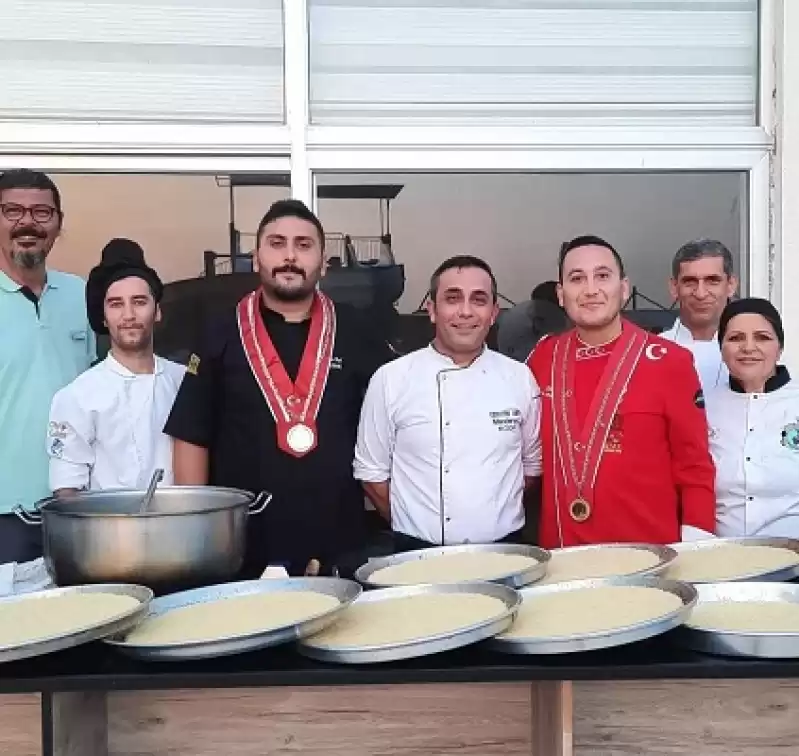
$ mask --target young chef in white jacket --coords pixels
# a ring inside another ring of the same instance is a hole
[[[729,303],[722,314],[718,335],[724,361],[730,372],[730,381],[706,394],[706,407],[710,436],[710,449],[716,465],[717,517],[717,535],[725,537],[754,536],[782,536],[795,538],[799,536],[799,386],[792,380],[786,368],[778,364],[784,343],[784,332],[780,316],[772,304],[764,299],[748,298]]]
[[[672,297],[679,307],[679,316],[671,328],[660,334],[662,338],[675,342],[693,353],[695,367],[704,393],[727,383],[728,371],[722,360],[717,337],[718,326],[722,311],[737,289],[738,281],[733,272],[733,258],[728,248],[720,242],[712,239],[699,239],[683,245],[675,255],[672,264],[672,275],[669,284]]]
[[[540,406],[539,390],[527,366],[487,348],[484,340],[498,313],[496,282],[489,266],[478,258],[463,256],[449,259],[438,268],[431,279],[429,313],[436,333],[431,344],[382,366],[371,379],[361,412],[353,472],[376,508],[392,526],[396,551],[446,544],[520,541],[525,519],[523,496],[525,488],[538,485],[541,473],[541,454],[539,434]]]
[[[163,293],[163,285],[155,270],[146,265],[141,247],[131,240],[113,239],[102,252],[102,263],[91,271],[86,288],[87,310],[91,326],[97,335],[110,335],[111,348],[107,357],[56,394],[52,402],[46,448],[50,457],[50,486],[56,495],[67,495],[79,490],[146,487],[155,469],[164,469],[163,484],[172,483],[172,441],[162,432],[185,371],[183,366],[156,356],[153,352],[153,328],[161,316],[159,303]]]

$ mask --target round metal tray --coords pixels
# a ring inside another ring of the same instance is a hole
[[[688,581],[697,584],[706,583],[710,584],[751,581],[762,582],[782,582],[789,581],[799,576],[799,540],[776,537],[745,537],[741,538],[717,538],[691,542],[680,543],[673,546],[677,554],[676,562],[679,558],[679,554],[686,552],[712,549],[731,544],[749,546],[766,546],[783,548],[794,552],[798,555],[797,564],[774,571],[750,573],[743,576],[725,580],[703,581]]]
[[[625,645],[659,635],[679,626],[689,615],[696,602],[697,593],[693,586],[656,577],[642,577],[635,579],[622,577],[573,581],[542,586],[531,586],[521,591],[522,603],[527,599],[549,594],[611,586],[639,586],[659,589],[677,595],[683,603],[681,608],[656,619],[611,630],[579,635],[532,638],[510,638],[494,637],[486,645],[496,651],[512,654],[561,654],[588,651]]]
[[[620,549],[630,549],[649,552],[658,558],[658,563],[648,568],[624,575],[614,576],[578,578],[581,580],[612,580],[618,577],[626,579],[643,577],[658,576],[665,572],[672,561],[676,559],[677,553],[672,547],[642,543],[634,543],[615,542],[578,546],[551,550],[548,568],[552,566],[560,554],[566,554],[597,550]],[[578,579],[571,579],[563,582],[573,582]],[[559,583],[546,583],[553,586]]]
[[[322,648],[313,646],[313,637],[299,643],[297,647],[301,654],[319,660],[347,664],[359,664],[387,662],[413,658],[447,651],[479,642],[505,630],[511,625],[521,603],[520,595],[511,587],[485,582],[451,584],[404,586],[380,589],[363,593],[357,602],[379,602],[419,595],[464,593],[486,595],[500,600],[506,605],[506,611],[498,616],[450,633],[436,635],[393,644],[366,646],[357,648],[349,647]]]
[[[682,647],[715,655],[786,659],[799,657],[799,633],[757,632],[747,632],[712,630],[704,630],[686,624],[675,632],[675,642]],[[701,583],[695,586],[698,594],[697,606],[717,602],[747,602],[758,601],[799,603],[799,585],[770,582],[761,583],[751,582]]]
[[[322,630],[329,624],[362,593],[362,588],[356,582],[337,578],[309,577],[305,578],[271,579],[243,581],[195,589],[155,599],[151,604],[148,617],[157,616],[179,608],[231,598],[257,594],[280,593],[291,591],[312,591],[335,597],[339,602],[338,606],[301,622],[259,632],[230,636],[212,640],[156,645],[135,644],[127,642],[123,633],[103,641],[125,654],[143,660],[189,660],[204,659],[243,653],[290,642]]]
[[[470,544],[435,547],[405,552],[385,557],[371,559],[355,571],[354,576],[361,583],[371,588],[404,587],[404,585],[390,586],[383,583],[373,583],[370,578],[377,570],[411,561],[464,553],[495,553],[525,556],[535,560],[535,564],[521,571],[499,576],[495,578],[478,581],[474,579],[452,583],[437,583],[437,585],[456,584],[464,584],[478,582],[488,582],[516,588],[535,582],[545,576],[550,555],[548,551],[532,545],[495,543],[497,544]]]
[[[66,595],[104,593],[131,597],[137,600],[140,604],[105,621],[97,623],[64,635],[41,638],[19,645],[10,645],[0,646],[0,662],[8,662],[37,656],[59,651],[99,640],[107,636],[129,629],[138,623],[146,612],[154,594],[150,589],[143,586],[124,584],[93,584],[89,585],[50,589],[45,591],[0,598],[0,604],[39,601],[46,601],[55,597]]]

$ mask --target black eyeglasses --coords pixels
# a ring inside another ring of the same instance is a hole
[[[2,212],[3,217],[12,222],[16,222],[20,221],[29,213],[34,221],[38,223],[47,223],[51,221],[57,212],[56,208],[49,205],[35,205],[28,207],[13,203],[7,203],[5,204],[0,204],[0,212]]]

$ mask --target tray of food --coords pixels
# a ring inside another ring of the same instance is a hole
[[[611,578],[575,581],[542,586],[534,585],[521,590],[522,603],[515,620],[508,630],[493,637],[487,644],[492,650],[514,654],[561,654],[601,649],[624,645],[659,635],[679,626],[688,616],[696,601],[696,591],[693,586],[656,577],[626,578]]]
[[[554,584],[578,580],[623,577],[633,578],[658,575],[664,572],[672,561],[676,558],[676,552],[670,547],[638,543],[608,543],[555,549],[551,551],[546,574],[536,585]]]
[[[780,582],[791,580],[799,575],[799,540],[773,537],[748,537],[744,538],[716,538],[673,545],[678,555],[664,575],[670,579],[694,583],[713,583],[735,581]]]
[[[297,646],[301,654],[318,660],[347,664],[379,663],[412,658],[452,650],[484,640],[510,627],[521,600],[519,594],[510,587],[493,583],[476,582],[450,584],[403,586],[367,591],[331,625],[320,633],[304,639]]]
[[[97,640],[132,627],[145,615],[154,593],[147,587],[125,584],[96,584],[52,589],[39,592],[0,598],[0,662],[14,661],[63,650]]]
[[[201,659],[238,654],[289,642],[324,629],[361,594],[362,588],[356,582],[337,578],[310,577],[243,581],[190,590],[155,599],[141,622],[130,631],[106,638],[105,642],[130,656],[145,660],[178,660]]]
[[[535,582],[545,575],[550,553],[532,545],[499,544],[469,544],[427,548],[371,559],[356,570],[354,577],[364,585],[380,588],[426,584],[453,584],[480,581],[496,583],[515,588]]]
[[[698,603],[685,623],[675,634],[676,643],[686,648],[716,655],[782,659],[799,658],[799,585],[773,582],[724,582],[699,584],[695,586],[698,594]]]

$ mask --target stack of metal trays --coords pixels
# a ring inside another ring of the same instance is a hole
[[[131,597],[139,603],[107,620],[84,627],[69,633],[41,638],[22,644],[0,646],[0,662],[8,662],[37,656],[64,650],[99,640],[119,632],[128,630],[137,624],[145,614],[153,597],[153,592],[148,588],[142,586],[125,584],[95,584],[91,585],[68,587],[2,598],[0,604],[6,605],[33,602],[45,602],[55,597],[79,594],[110,594]]]
[[[155,599],[151,604],[147,618],[163,615],[173,610],[198,604],[257,594],[282,593],[293,591],[321,593],[338,599],[338,606],[303,621],[262,631],[198,641],[157,645],[138,644],[128,641],[124,632],[104,641],[126,655],[149,661],[170,660],[193,660],[240,654],[294,641],[320,631],[336,620],[339,614],[360,596],[362,589],[356,582],[337,578],[310,577],[306,578],[268,579],[236,582],[191,590]]]
[[[799,658],[799,633],[774,632],[707,630],[692,626],[689,621],[675,632],[675,642],[682,647],[715,655],[782,659]],[[799,585],[793,584],[742,582],[726,582],[695,585],[698,595],[697,607],[717,602],[770,602],[799,604]]]
[[[677,558],[672,566],[676,567],[679,562],[679,554],[714,549],[728,545],[762,546],[786,549],[797,554],[797,559],[796,563],[787,567],[770,571],[751,572],[724,580],[701,581],[684,578],[679,579],[689,582],[697,583],[717,583],[733,581],[780,582],[790,581],[799,576],[799,540],[779,537],[744,537],[740,538],[716,538],[699,541],[676,544],[673,547],[677,553]]]
[[[698,597],[693,586],[656,577],[642,577],[636,578],[618,577],[574,581],[540,586],[530,586],[520,591],[522,602],[549,594],[614,586],[638,586],[658,589],[675,595],[682,601],[682,607],[652,620],[610,630],[580,635],[522,638],[497,636],[488,641],[487,646],[501,653],[532,655],[563,654],[603,649],[625,645],[660,635],[681,625],[689,615]]]
[[[676,551],[671,547],[644,543],[634,543],[615,542],[611,543],[595,544],[555,549],[551,550],[548,564],[547,583],[552,584],[551,580],[554,576],[551,572],[555,567],[561,556],[567,557],[571,554],[596,551],[607,551],[613,549],[628,549],[645,552],[653,555],[657,559],[656,563],[649,567],[622,575],[604,576],[584,576],[572,578],[563,582],[571,582],[575,580],[594,579],[611,579],[616,577],[628,579],[653,576],[658,576],[665,572],[677,555]]]
[[[446,634],[431,635],[399,643],[356,647],[350,646],[331,647],[314,645],[314,638],[308,638],[298,644],[298,651],[303,655],[322,661],[346,664],[362,664],[388,662],[419,657],[453,650],[482,641],[506,630],[512,623],[522,601],[516,590],[506,586],[482,582],[452,584],[405,586],[368,591],[361,595],[356,604],[388,601],[412,596],[454,594],[479,594],[498,599],[505,604],[506,610],[497,616]]]
[[[540,579],[545,575],[550,557],[549,551],[530,545],[497,543],[495,544],[471,544],[435,547],[405,552],[386,557],[371,559],[355,571],[354,577],[362,584],[372,588],[381,588],[392,587],[385,583],[373,582],[372,577],[378,570],[413,561],[428,559],[436,557],[470,553],[490,553],[522,556],[530,558],[534,562],[528,567],[519,571],[491,578],[473,577],[460,582],[467,583],[483,581],[516,588],[530,584]]]

